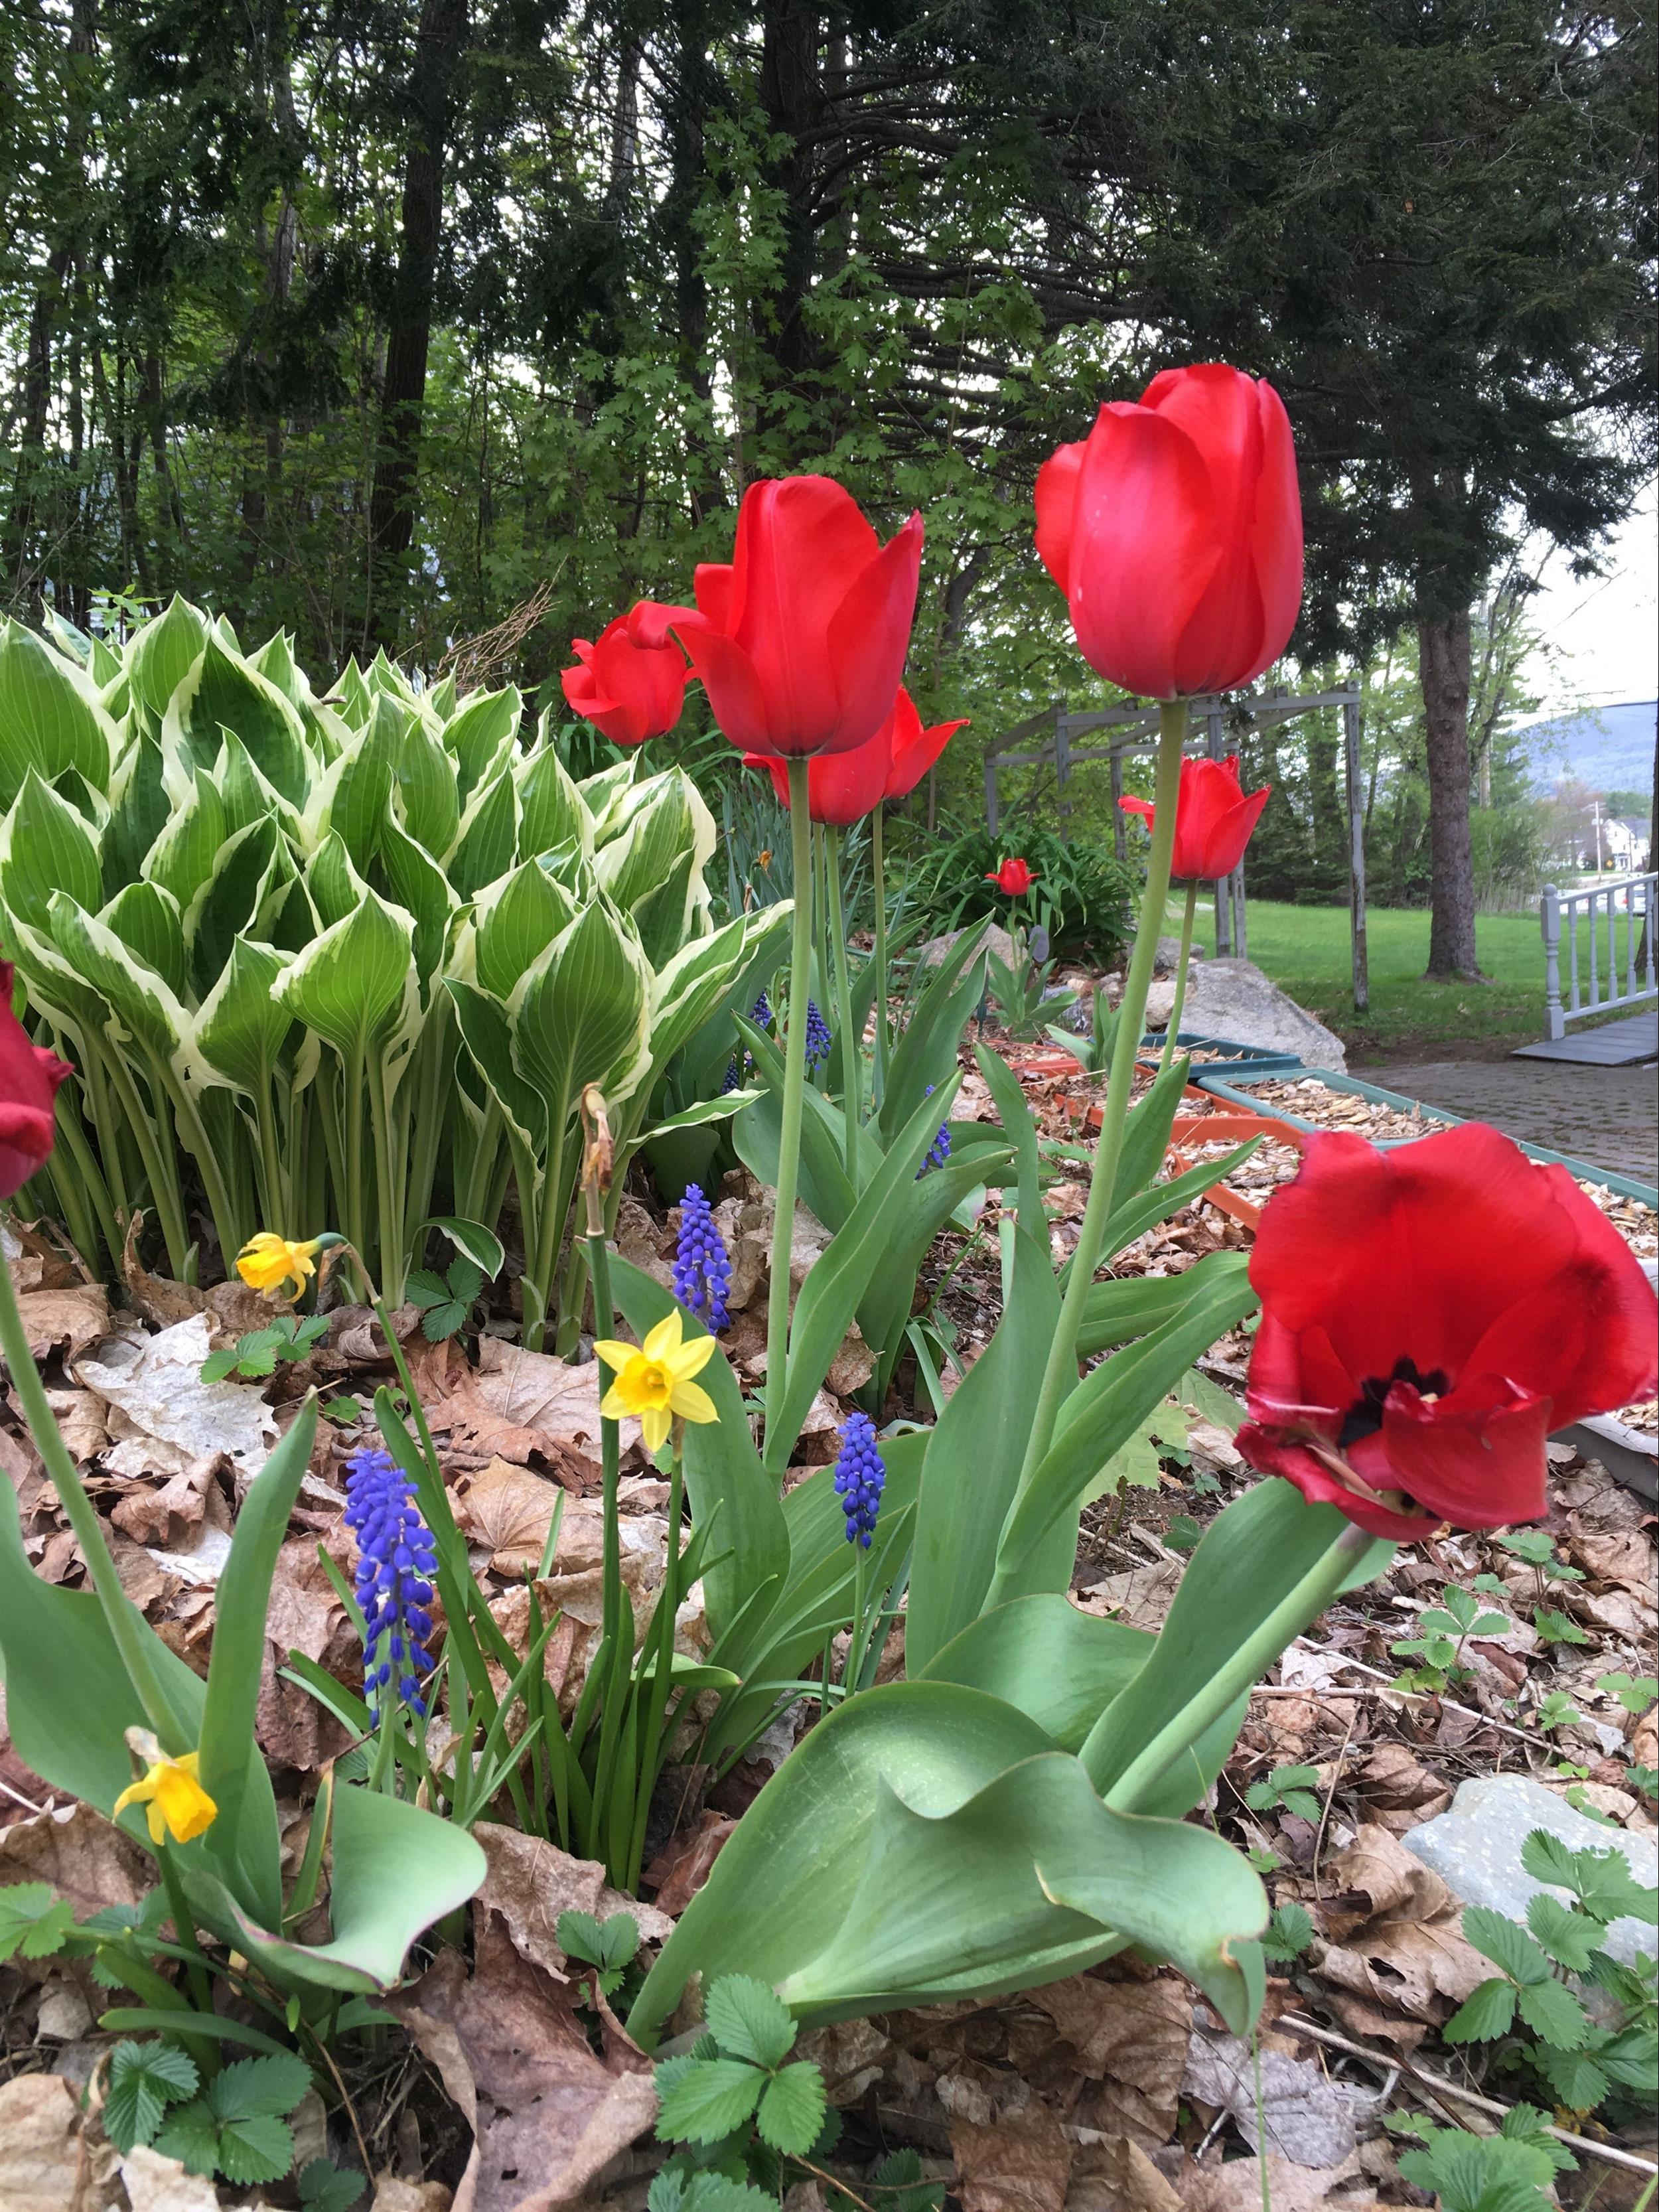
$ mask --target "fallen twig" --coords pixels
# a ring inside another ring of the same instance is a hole
[[[1473,1718],[1484,1726],[1528,1743],[1559,1758],[1559,1748],[1540,1736],[1451,1698],[1426,1692],[1401,1690],[1394,1687],[1394,1678],[1364,1662],[1328,1651],[1298,1637],[1291,1648],[1315,1653],[1346,1670],[1361,1673],[1403,1701],[1431,1703]],[[1255,1694],[1292,1694],[1315,1698],[1351,1696],[1363,1693],[1312,1685],[1259,1686]]]
[[[1513,2107],[1468,2089],[1418,2066],[1409,2056],[1393,2057],[1350,2039],[1293,2013],[1277,2015],[1273,2027],[1360,2058],[1380,2069],[1400,2069],[1440,2095],[1502,2119]],[[1659,2165],[1613,2145],[1601,2142],[1547,2124],[1542,2130],[1568,2147],[1607,2163],[1650,2176],[1659,2174]]]

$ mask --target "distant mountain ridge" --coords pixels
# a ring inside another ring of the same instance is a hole
[[[1656,723],[1659,719],[1659,702],[1650,699],[1609,704],[1529,724],[1511,732],[1511,739],[1523,748],[1538,783],[1548,788],[1571,777],[1598,790],[1650,789],[1654,770]]]

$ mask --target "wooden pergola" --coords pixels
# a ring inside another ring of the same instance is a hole
[[[1119,859],[1128,857],[1125,818],[1118,803],[1124,793],[1123,763],[1128,756],[1152,754],[1158,744],[1158,709],[1155,702],[1085,713],[1048,708],[1026,719],[989,745],[983,765],[987,821],[994,837],[1000,823],[1000,777],[1004,769],[1052,764],[1054,769],[1062,839],[1068,836],[1070,811],[1066,786],[1076,766],[1104,761],[1110,775],[1114,843]],[[1369,1003],[1365,927],[1363,787],[1360,772],[1361,691],[1356,684],[1313,694],[1209,695],[1189,701],[1188,753],[1219,760],[1226,756],[1240,730],[1267,721],[1282,722],[1329,707],[1341,709],[1346,770],[1353,995],[1356,1011],[1364,1012]],[[1214,884],[1217,956],[1247,957],[1247,918],[1243,864]],[[1079,744],[1080,737],[1105,734],[1104,743]]]

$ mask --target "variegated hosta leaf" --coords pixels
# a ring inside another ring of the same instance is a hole
[[[788,933],[793,903],[782,902],[763,912],[740,916],[711,935],[689,944],[663,966],[654,977],[650,1030],[653,1082],[673,1056],[712,1015],[734,980],[769,948],[781,946]]]
[[[275,684],[256,672],[215,632],[206,637],[201,656],[178,685],[167,705],[166,723],[179,731],[191,757],[199,766],[216,766],[224,728],[234,729],[265,778],[290,805],[303,807],[315,766],[306,744],[302,718]]]
[[[441,862],[455,844],[460,823],[460,802],[454,765],[441,743],[420,717],[410,718],[393,760],[393,787],[404,830],[435,861]]]
[[[446,862],[447,874],[459,896],[469,899],[511,866],[518,846],[519,830],[516,790],[510,772],[504,769],[476,792],[465,807],[455,845]]]
[[[122,661],[132,691],[158,720],[166,714],[168,703],[204,648],[207,626],[198,611],[176,594],[161,615],[138,627],[125,648]]]
[[[349,918],[369,888],[357,872],[338,833],[331,830],[323,835],[307,865],[305,875],[306,887],[325,928]]]
[[[288,847],[276,823],[267,818],[250,823],[227,840],[216,862],[213,876],[198,891],[183,916],[184,936],[190,948],[192,978],[198,996],[204,996],[217,981],[237,935],[259,932],[275,889],[293,881],[295,868]]]
[[[117,762],[109,786],[110,814],[102,836],[103,887],[107,896],[139,876],[145,859],[167,823],[171,802],[166,787],[163,756],[158,739],[143,731],[135,736]]]
[[[548,1139],[548,1112],[542,1097],[514,1066],[508,1016],[505,1006],[475,984],[452,975],[446,980],[457,1010],[458,1024],[469,1055],[520,1144],[535,1158],[545,1151]]]
[[[48,921],[55,945],[78,976],[104,1000],[122,1028],[182,1079],[194,1064],[192,1024],[189,1014],[162,975],[148,964],[108,923],[90,915],[61,892],[52,900]]]
[[[7,617],[0,625],[0,805],[10,806],[31,764],[49,782],[74,769],[94,792],[106,788],[118,745],[118,727],[103,706],[98,687],[88,674],[53,650],[44,639]]]
[[[635,786],[635,758],[631,757],[582,780],[575,787],[592,819],[595,848],[626,822],[629,793]]]
[[[170,893],[154,882],[143,881],[125,886],[100,911],[98,917],[144,964],[161,977],[183,1005],[189,994],[188,961],[184,926],[178,904]]]
[[[598,879],[616,904],[633,917],[647,957],[656,964],[669,957],[686,939],[705,860],[714,850],[714,820],[684,772],[672,769],[633,787],[611,811],[605,826],[615,831],[599,843],[594,864]]]
[[[414,946],[416,963],[423,992],[427,992],[447,951],[452,921],[459,906],[441,869],[418,843],[389,817],[383,822],[380,834],[380,874],[387,884],[395,902],[410,912],[415,922]]]
[[[294,1016],[277,994],[276,985],[292,957],[264,945],[238,938],[222,972],[198,1016],[196,1036],[199,1054],[221,1079],[252,1097],[263,1096],[294,1027]]]
[[[417,1017],[413,958],[414,918],[365,887],[356,908],[299,953],[276,986],[286,1007],[349,1062],[371,1050],[390,1047]]]
[[[489,887],[479,897],[473,918],[475,970],[478,984],[503,1001],[510,998],[525,972],[575,916],[579,908],[575,898],[533,859],[526,861]]]
[[[584,1085],[598,1084],[613,1107],[625,1102],[649,1069],[647,1033],[650,970],[624,919],[599,897],[557,937],[522,979],[508,1008],[514,1066],[546,1103],[550,1127],[560,1128],[574,1112]]]
[[[200,887],[210,880],[218,855],[228,834],[223,799],[211,775],[204,769],[197,769],[189,798],[176,809],[143,864],[143,874],[168,891],[185,909]]]
[[[522,698],[516,688],[509,686],[501,691],[475,694],[442,725],[443,744],[456,763],[462,802],[493,779],[501,768],[510,764],[522,711]]]
[[[569,851],[591,858],[594,848],[594,819],[546,733],[548,717],[544,717],[536,744],[514,769],[520,803],[520,856],[526,859]]]
[[[356,868],[367,872],[378,853],[382,827],[389,817],[394,762],[412,718],[391,697],[380,694],[368,723],[351,737],[344,749],[315,783],[306,811],[307,823],[319,839],[331,830],[339,836]]]
[[[21,788],[0,830],[0,901],[8,913],[39,928],[45,926],[51,896],[62,890],[90,910],[102,904],[101,872],[98,841],[85,817],[68,804],[30,763]]]
[[[268,817],[274,820],[287,836],[307,851],[316,841],[304,835],[301,814],[287,803],[262,774],[234,731],[226,730],[222,734],[222,748],[214,778],[223,800],[228,836],[254,821]]]

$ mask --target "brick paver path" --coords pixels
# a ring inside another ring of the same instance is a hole
[[[1612,1068],[1560,1062],[1509,1059],[1492,1061],[1447,1061],[1354,1071],[1382,1087],[1468,1117],[1486,1120],[1517,1139],[1652,1183],[1659,1182],[1659,1073],[1653,1066]]]

